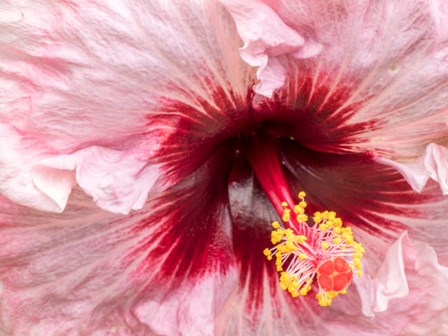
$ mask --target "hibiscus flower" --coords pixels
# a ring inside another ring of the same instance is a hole
[[[447,8],[435,2],[400,2],[245,1],[40,1],[24,4],[9,0],[1,3],[0,20],[0,130],[0,330],[7,335],[301,335],[354,334],[363,335],[448,333],[448,301],[443,294],[448,290],[446,207],[448,149]],[[308,278],[296,289],[285,276],[305,274]],[[265,260],[280,252],[280,262]]]

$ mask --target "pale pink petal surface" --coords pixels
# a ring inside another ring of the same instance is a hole
[[[37,2],[23,7],[12,1],[1,4],[0,81],[5,85],[0,98],[0,192],[8,198],[0,198],[0,231],[1,327],[10,335],[155,335],[261,335],[265,334],[326,335],[331,332],[377,335],[424,331],[439,332],[424,319],[432,315],[443,326],[445,301],[420,289],[422,278],[444,292],[445,267],[437,264],[448,262],[447,201],[434,181],[445,184],[444,149],[433,151],[427,162],[429,181],[421,193],[415,193],[397,169],[378,161],[380,157],[399,162],[411,162],[421,156],[430,143],[439,143],[447,136],[446,11],[441,5],[424,2],[372,2],[354,3],[314,1],[223,1],[225,8],[212,1],[159,1],[91,1]],[[266,174],[263,181],[252,158],[258,156],[266,168],[275,161],[285,178],[285,189],[307,191],[310,210],[336,210],[368,252],[363,262],[366,275],[328,309],[319,306],[312,295],[294,299],[280,290],[275,266],[263,259],[263,248],[270,246],[270,222],[279,216],[267,179],[273,190],[280,181]],[[255,137],[270,143],[278,158],[274,160],[252,144]],[[416,242],[413,249],[401,234],[405,229]],[[410,312],[395,307],[409,298]]]
[[[445,335],[448,331],[448,299],[444,294],[448,289],[448,268],[439,264],[438,258],[433,248],[426,244],[411,240],[407,233],[403,233],[387,252],[385,260],[371,280],[368,291],[361,284],[360,291],[364,313],[368,316],[374,316],[379,325],[393,325],[397,330],[396,334],[405,335]]]
[[[182,129],[182,123],[192,110],[199,118],[191,120],[198,128],[205,127],[211,134],[223,126],[209,114],[215,109],[220,117],[224,111],[230,116],[243,107],[255,73],[240,60],[238,50],[239,40],[232,22],[221,6],[214,3],[192,2],[136,1],[131,4],[124,1],[98,2],[94,1],[54,3],[41,1],[24,6],[12,1],[2,4],[1,18],[0,75],[6,89],[1,91],[1,125],[0,177],[1,193],[17,203],[2,197],[0,203],[0,277],[2,286],[0,316],[2,328],[10,335],[149,335],[157,333],[211,335],[214,331],[213,321],[228,293],[236,284],[230,241],[230,224],[225,194],[217,189],[219,161],[215,158],[197,162],[196,173],[181,181],[166,171],[160,176],[160,161],[154,162],[154,152],[164,150],[159,146]],[[140,209],[124,216],[101,210],[97,206],[116,213],[127,213],[133,209]],[[165,165],[178,157],[163,156]],[[187,142],[176,145],[191,151]],[[61,212],[66,208],[62,214],[50,214],[39,210]],[[185,133],[188,137],[195,128],[187,128]],[[32,210],[16,203],[38,209]]]
[[[439,184],[443,194],[448,194],[448,149],[444,146],[431,143],[426,148],[424,154],[412,162],[396,162],[392,160],[383,158],[378,158],[378,162],[394,167],[401,173],[415,191],[421,192],[429,179],[431,179]]]
[[[228,294],[237,282],[229,235],[231,225],[222,200],[211,194],[210,182],[199,188],[188,183],[165,194],[164,199],[147,204],[144,208],[125,217],[100,210],[80,189],[75,190],[64,213],[51,215],[19,206],[2,198],[0,203],[1,243],[0,266],[2,289],[1,296],[0,323],[9,335],[59,335],[63,334],[86,335],[98,334],[127,335],[150,335],[154,334],[181,335],[211,335],[215,332],[213,322]],[[198,214],[199,205],[206,206],[212,213]],[[192,195],[200,195],[200,204],[191,204]]]
[[[266,11],[272,11],[283,25],[306,40],[312,40],[322,46],[322,51],[308,58],[300,59],[293,54],[286,53],[276,59],[284,71],[270,72],[278,76],[269,76],[263,84],[263,78],[258,85],[273,86],[269,83],[285,82],[283,86],[274,92],[283,101],[297,98],[303,90],[310,91],[302,105],[315,113],[325,123],[341,120],[346,127],[357,127],[359,132],[353,135],[350,146],[342,149],[347,150],[375,151],[385,157],[415,158],[422,154],[427,144],[445,135],[448,118],[448,51],[446,44],[448,37],[448,8],[443,2],[417,1],[381,1],[349,2],[266,0],[255,3]],[[247,37],[246,29],[260,20],[258,16],[243,16],[238,9],[247,6],[245,1],[235,0],[225,0],[226,5],[233,17],[243,40]],[[327,137],[332,141],[335,136],[330,133]],[[283,81],[285,70],[287,74],[287,80]],[[336,102],[337,108],[332,107]]]
[[[284,55],[292,55],[297,56],[300,52],[300,57],[308,57],[312,56],[320,51],[321,47],[307,40],[298,32],[288,26],[277,14],[273,9],[259,0],[247,2],[238,2],[230,0],[221,1],[232,15],[236,23],[240,35],[245,44],[241,49],[241,58],[250,65],[258,68],[257,73],[257,77],[260,82],[254,87],[254,91],[264,96],[271,97],[274,91],[284,85],[287,75],[287,68],[278,60]]]
[[[41,1],[23,5],[13,0],[1,3],[0,80],[2,84],[0,125],[1,129],[0,171],[1,193],[19,203],[44,210],[61,212],[66,204],[73,176],[72,170],[77,170],[76,177],[78,183],[84,188],[95,173],[87,171],[86,167],[93,165],[102,172],[95,177],[103,180],[101,185],[87,187],[86,191],[105,209],[122,213],[141,207],[148,192],[157,177],[157,167],[150,162],[162,132],[169,135],[168,125],[158,125],[156,120],[149,122],[150,116],[160,113],[160,102],[172,100],[193,108],[198,107],[198,100],[202,99],[213,105],[215,85],[225,89],[225,94],[246,94],[245,73],[236,51],[239,42],[227,18],[223,18],[223,11],[214,4],[134,1],[132,6],[123,1],[93,2],[66,1],[58,3]],[[66,160],[68,154],[78,157],[70,169],[53,164],[38,172],[38,185],[33,185],[35,166],[45,166],[49,158],[53,163]],[[62,180],[53,187],[42,181],[56,175]],[[119,172],[110,161],[117,160],[120,167],[129,167]],[[134,189],[128,194],[115,192],[120,189]],[[171,112],[174,124],[176,110]]]

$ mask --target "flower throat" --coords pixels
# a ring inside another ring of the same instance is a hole
[[[275,267],[280,276],[280,288],[290,293],[293,297],[304,296],[311,292],[316,293],[315,296],[321,306],[329,306],[334,298],[340,294],[345,294],[352,281],[354,271],[359,276],[363,275],[361,259],[365,251],[362,245],[354,240],[351,227],[344,227],[342,220],[332,211],[314,212],[312,219],[307,213],[306,192],[299,192],[296,203],[291,195],[280,163],[277,139],[273,138],[266,134],[256,134],[251,137],[252,144],[249,159],[254,172],[258,180],[282,220],[271,223],[273,229],[271,236],[272,248],[266,248],[263,253],[269,261],[275,259]]]

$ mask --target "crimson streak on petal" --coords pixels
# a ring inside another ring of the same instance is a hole
[[[130,259],[145,255],[135,275],[144,277],[146,273],[152,273],[156,270],[156,275],[151,284],[158,283],[169,287],[178,286],[184,281],[193,281],[203,276],[209,271],[225,272],[233,262],[233,256],[231,250],[231,231],[228,207],[227,178],[231,164],[227,160],[230,154],[230,146],[223,145],[197,169],[180,183],[168,189],[158,198],[154,200],[154,210],[149,217],[139,223],[134,234],[149,237],[130,253]]]
[[[291,188],[302,188],[308,192],[311,207],[323,208],[328,207],[337,212],[345,221],[374,235],[385,235],[393,238],[401,231],[408,229],[406,219],[423,219],[428,218],[428,213],[420,210],[414,205],[429,203],[435,203],[443,197],[429,191],[421,194],[413,192],[409,185],[395,169],[376,163],[373,156],[369,153],[359,154],[336,154],[324,153],[311,150],[292,141],[284,139],[281,145],[281,150],[288,172]]]
[[[317,78],[313,78],[311,71],[304,69],[296,69],[301,75],[290,78],[287,86],[275,96],[273,100],[262,100],[256,109],[271,123],[270,128],[282,136],[295,138],[299,143],[318,151],[338,153],[355,151],[355,145],[366,140],[362,136],[365,131],[381,127],[381,121],[374,119],[367,121],[350,123],[350,119],[363,107],[365,100],[349,102],[356,83],[345,86],[341,84],[331,89],[328,85],[332,84],[331,76],[322,74]]]

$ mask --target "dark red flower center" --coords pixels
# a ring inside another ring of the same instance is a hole
[[[270,275],[275,268],[260,258],[260,249],[268,247],[272,229],[268,224],[284,216],[284,201],[292,215],[298,199],[290,194],[304,189],[307,193],[307,212],[312,215],[323,209],[333,209],[347,223],[374,235],[388,237],[405,228],[402,223],[394,219],[411,206],[429,196],[412,193],[408,185],[394,169],[376,163],[372,155],[354,150],[352,146],[357,143],[365,130],[377,126],[375,122],[354,124],[346,123],[362,103],[346,104],[349,93],[346,89],[329,91],[322,86],[313,87],[310,80],[304,79],[303,83],[295,84],[290,97],[279,96],[268,103],[262,103],[255,107],[249,105],[253,98],[236,99],[230,103],[224,92],[217,92],[213,105],[199,99],[194,103],[201,106],[200,111],[181,102],[166,102],[166,114],[159,115],[165,129],[170,124],[172,131],[161,146],[156,163],[160,164],[175,186],[161,198],[165,204],[176,204],[175,209],[167,207],[153,214],[158,218],[171,221],[159,243],[159,254],[168,249],[175,258],[169,258],[161,273],[182,279],[188,276],[200,275],[212,267],[225,268],[235,256],[240,270],[241,286],[250,286],[250,302],[262,302],[263,279],[267,267]],[[338,238],[350,240],[350,232],[341,232],[341,237],[333,236],[328,245],[299,246],[306,253],[314,252],[315,270],[324,260],[324,252],[341,243]],[[301,255],[286,251],[280,253],[289,259],[279,265],[286,270],[290,266],[301,261]],[[278,233],[279,228],[285,231],[291,224],[287,221],[274,231],[284,240],[275,244],[282,244],[288,241],[287,233]],[[308,239],[315,244],[323,231],[334,231],[334,225],[325,229],[325,223],[320,233]],[[318,228],[320,224],[293,225],[299,228]],[[232,246],[222,245],[230,230]],[[225,228],[225,215],[230,217],[231,229]],[[337,277],[336,282],[332,277],[334,288],[343,288]],[[417,219],[424,215],[415,211],[411,215]],[[272,285],[278,286],[278,278],[271,277]],[[320,219],[329,220],[330,211]],[[180,237],[173,246],[172,237]],[[297,231],[294,235],[301,236],[303,232]],[[321,298],[323,303],[331,297]]]

